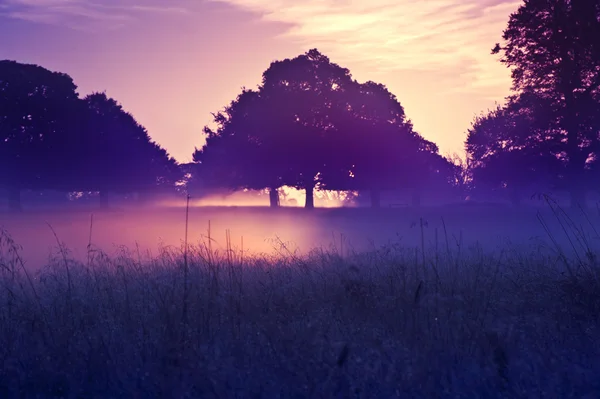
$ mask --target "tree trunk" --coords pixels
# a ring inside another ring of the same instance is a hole
[[[9,188],[8,195],[8,199],[9,209],[14,212],[22,212],[21,191],[19,188]]]
[[[306,195],[305,208],[308,209],[313,209],[314,207],[314,185],[309,185],[311,186],[306,187]]]
[[[278,188],[274,187],[273,187],[269,189],[269,194],[270,206],[271,208],[275,208],[280,206],[279,195]]]
[[[381,194],[380,190],[376,189],[372,189],[370,192],[371,198],[371,204],[372,208],[380,208],[381,206]]]
[[[101,191],[100,192],[100,206],[102,209],[106,209],[109,207],[109,203],[108,192],[109,191],[103,190]]]

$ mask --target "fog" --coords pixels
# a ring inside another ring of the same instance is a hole
[[[568,251],[582,239],[572,235],[579,228],[591,246],[595,247],[598,241],[594,226],[600,226],[597,212],[569,211],[568,219],[556,213],[547,205],[514,208],[502,205],[472,205],[462,204],[416,208],[406,207],[378,209],[358,208],[321,209],[250,207],[213,207],[199,206],[192,202],[189,212],[188,242],[193,245],[208,241],[209,227],[214,249],[221,250],[225,248],[227,230],[229,230],[232,246],[247,253],[276,253],[281,250],[305,253],[314,248],[330,248],[340,252],[363,251],[389,244],[411,247],[420,246],[422,241],[428,249],[446,251],[447,247],[467,249],[475,244],[488,251],[559,245]],[[70,255],[77,260],[85,260],[89,243],[109,254],[114,254],[123,246],[155,255],[161,246],[181,246],[185,235],[185,205],[181,203],[177,206],[123,207],[106,211],[90,209],[66,210],[29,210],[20,214],[0,213],[0,225],[23,247],[22,254],[28,268],[36,269],[46,263],[49,255],[57,250],[57,237],[71,251]],[[549,239],[549,231],[556,243]]]

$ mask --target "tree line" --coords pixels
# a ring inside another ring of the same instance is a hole
[[[116,192],[151,192],[161,187],[171,189],[188,173],[188,189],[268,190],[271,207],[279,206],[279,190],[285,186],[307,191],[305,207],[314,208],[314,191],[322,189],[368,193],[373,206],[380,206],[382,191],[411,190],[418,205],[421,192],[451,190],[461,196],[485,193],[505,197],[517,204],[534,190],[558,189],[569,193],[573,205],[582,205],[589,190],[597,190],[600,144],[600,0],[526,0],[510,17],[501,42],[491,50],[512,71],[512,93],[504,103],[475,118],[466,135],[464,160],[440,155],[437,145],[416,132],[400,101],[382,84],[370,81],[358,83],[349,70],[335,63],[315,48],[294,58],[271,62],[256,90],[244,89],[228,106],[213,115],[213,124],[204,128],[205,144],[194,151],[192,164],[180,165],[149,137],[148,132],[114,100],[99,92],[80,98],[70,76],[14,61],[0,61],[0,183],[9,189],[12,207],[18,207],[20,190],[44,190]]]
[[[108,192],[144,192],[172,186],[179,177],[180,172],[176,161],[161,147],[151,140],[147,130],[115,100],[102,93],[93,93],[82,98],[77,94],[77,86],[67,74],[50,71],[42,67],[5,60],[0,62],[0,185],[7,189],[10,208],[17,210],[21,208],[20,194],[24,190],[55,190],[67,192],[101,192],[100,198],[105,203]]]

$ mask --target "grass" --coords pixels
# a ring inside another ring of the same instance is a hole
[[[215,250],[210,234],[202,245],[162,248],[157,256],[126,248],[112,258],[90,245],[88,259],[83,264],[73,261],[57,236],[57,251],[47,266],[33,276],[24,266],[17,243],[4,231],[0,236],[0,398],[82,398],[159,397],[188,398],[399,398],[525,398],[536,397],[591,398],[600,395],[600,328],[600,266],[584,232],[556,207],[554,212],[564,229],[556,234],[567,235],[571,248],[534,246],[525,249],[508,246],[502,251],[488,252],[451,240],[445,232],[436,233],[435,245],[412,248],[390,245],[357,254],[338,244],[300,256],[280,241],[275,255],[249,255],[241,248],[233,248],[228,233],[224,252]],[[551,244],[555,233],[548,231]]]

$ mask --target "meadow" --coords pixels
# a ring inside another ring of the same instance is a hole
[[[102,213],[76,212],[29,212],[19,216],[0,214],[0,374],[0,397],[80,398],[159,397],[188,398],[435,398],[526,398],[535,397],[594,398],[600,395],[599,317],[600,287],[596,225],[600,228],[598,212],[568,212],[550,202],[537,208],[447,206],[418,209],[341,209],[191,208],[186,219],[185,208],[122,210]]]

